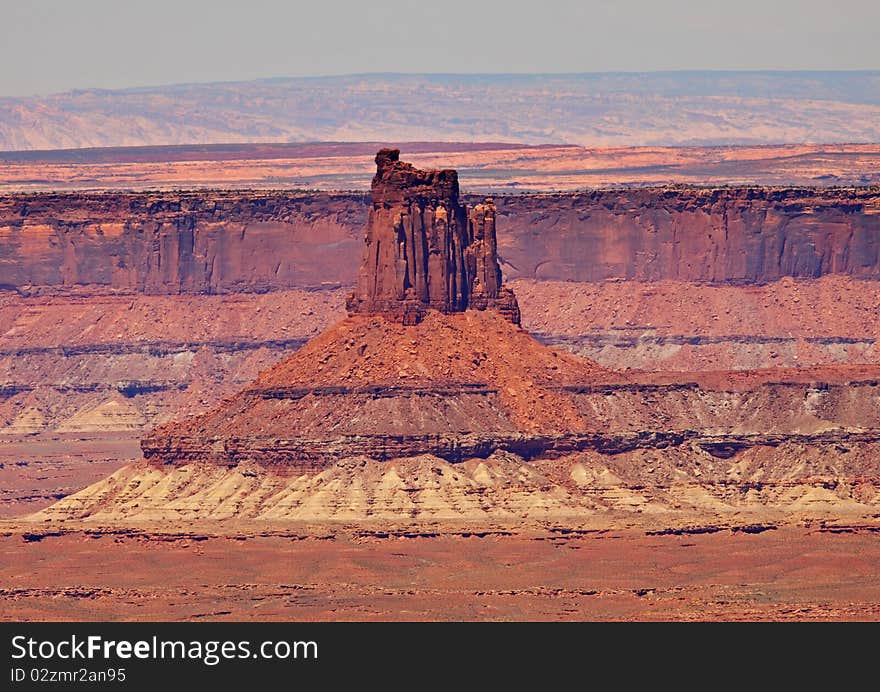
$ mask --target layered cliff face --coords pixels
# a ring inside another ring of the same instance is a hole
[[[316,288],[351,284],[356,274],[360,244],[359,229],[366,215],[365,198],[361,195],[257,193],[187,193],[46,195],[0,198],[0,286],[26,293],[120,291],[159,295],[260,292],[297,288]]]
[[[454,463],[504,452],[527,459],[556,458],[589,450],[614,455],[642,450],[674,450],[684,456],[697,453],[726,461],[757,447],[767,459],[783,443],[810,445],[828,455],[840,444],[860,449],[880,442],[880,404],[877,366],[700,373],[614,372],[543,346],[493,313],[468,312],[449,316],[433,311],[419,324],[408,328],[382,316],[348,318],[322,333],[293,355],[261,373],[254,382],[207,414],[160,426],[141,440],[144,457],[157,467],[202,463],[231,467],[245,463],[265,464],[283,473],[315,472],[350,456],[385,461],[428,454]]]
[[[554,195],[520,195],[495,197],[495,214],[482,198],[461,198],[473,207],[469,219],[432,191],[425,199],[427,212],[408,210],[406,223],[434,228],[431,201],[443,200],[449,242],[459,244],[459,250],[476,241],[482,227],[491,245],[491,219],[504,230],[497,250],[506,278],[594,282],[610,280],[701,282],[714,285],[767,283],[786,277],[813,279],[832,274],[873,280],[880,278],[880,189],[658,188]],[[362,230],[370,214],[393,221],[392,204],[403,210],[402,199],[378,210],[366,196],[323,193],[194,192],[180,193],[45,194],[0,197],[0,286],[27,292],[102,288],[158,294],[247,292],[355,284],[363,247]],[[376,256],[394,267],[396,248],[378,248]],[[490,270],[484,278],[486,291],[492,291]],[[391,296],[396,285],[381,288]]]
[[[580,527],[641,526],[658,532],[696,522],[713,525],[759,522],[762,527],[805,521],[871,521],[880,506],[877,458],[880,445],[879,370],[875,367],[716,373],[687,377],[672,373],[614,373],[540,346],[498,314],[469,311],[449,316],[432,310],[418,326],[404,326],[379,316],[352,316],[318,337],[209,414],[159,427],[141,441],[146,463],[132,465],[36,514],[34,520],[163,525],[202,520],[290,522],[378,521],[382,527],[452,521],[512,527],[539,520]]]
[[[718,285],[767,283],[786,277],[813,279],[837,273],[870,280],[880,278],[880,188],[820,191],[809,189],[740,188],[704,189],[673,188],[669,189],[604,191],[577,194],[542,196],[533,201],[526,196],[509,196],[499,208],[505,241],[500,248],[508,277],[591,282],[608,280],[659,281],[686,281]]]
[[[122,396],[134,410],[129,418],[149,426],[179,410],[197,410],[233,393],[267,364],[292,352],[319,330],[342,317],[345,289],[355,282],[364,241],[359,232],[374,206],[362,195],[209,192],[197,193],[38,195],[0,198],[0,434],[55,431]],[[504,272],[524,306],[523,324],[542,340],[616,368],[694,370],[877,362],[878,358],[878,205],[878,190],[667,189],[495,198],[497,209],[480,198],[470,200],[463,265],[469,274],[469,306],[481,308],[498,288],[493,227],[502,229],[497,251]],[[216,311],[242,319],[214,319]]]
[[[516,325],[521,321],[514,293],[501,286],[501,273],[497,258],[494,203],[489,199],[470,210],[460,203],[457,173],[453,170],[421,171],[399,160],[399,150],[382,148],[376,156],[377,172],[372,182],[371,205],[364,238],[365,245],[356,289],[346,301],[349,314],[381,314],[410,325],[419,323],[429,308],[448,314],[472,308],[485,309],[498,306]]]
[[[321,469],[340,457],[363,455],[378,460],[450,449],[458,461],[471,453],[495,451],[497,439],[520,436],[527,446],[536,436],[582,430],[577,410],[557,390],[562,386],[583,387],[602,369],[592,363],[552,351],[519,330],[519,312],[513,292],[503,288],[496,253],[494,206],[488,200],[469,213],[459,202],[457,175],[453,170],[421,171],[399,160],[398,150],[382,149],[376,156],[377,172],[372,185],[372,208],[364,231],[365,247],[357,289],[348,299],[349,319],[322,333],[295,354],[262,373],[252,385],[208,413],[183,422],[161,425],[142,440],[143,456],[152,463],[177,465],[197,460],[227,467],[250,461],[284,469]]]
[[[670,373],[614,373],[543,347],[498,315],[471,311],[447,316],[434,310],[417,326],[404,326],[379,316],[353,316],[328,330],[208,414],[159,427],[141,441],[146,463],[127,468],[40,513],[36,518],[128,523],[208,520],[416,522],[454,520],[501,523],[548,520],[592,526],[624,521],[658,529],[686,522],[774,522],[871,517],[880,505],[877,460],[880,432],[877,367],[686,375]]]
[[[489,200],[469,211],[459,203],[457,175],[453,170],[421,171],[399,160],[398,150],[383,149],[376,155],[377,172],[372,185],[372,206],[364,233],[365,248],[356,291],[348,297],[349,318],[310,341],[301,350],[262,373],[252,385],[208,413],[189,420],[160,426],[142,439],[143,456],[152,463],[177,465],[195,461],[230,467],[248,461],[283,469],[321,469],[340,457],[364,455],[376,460],[421,454],[449,447],[459,461],[473,447],[491,453],[498,438],[520,436],[528,443],[536,434],[578,430],[582,427],[575,408],[554,390],[566,384],[584,387],[601,368],[592,363],[555,352],[519,330],[519,311],[513,292],[503,287],[496,252],[494,204]]]
[[[432,310],[416,325],[400,324],[395,315],[353,316],[328,329],[290,357],[261,373],[254,382],[207,414],[160,426],[144,437],[141,444],[146,459],[156,465],[178,465],[195,461],[230,466],[247,461],[270,465],[284,472],[320,469],[343,457],[362,455],[380,460],[432,452],[461,460],[474,445],[489,454],[501,438],[529,438],[583,428],[580,415],[559,386],[583,386],[604,371],[588,361],[545,348],[493,310],[447,314]]]

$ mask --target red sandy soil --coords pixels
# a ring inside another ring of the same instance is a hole
[[[804,144],[722,147],[611,147],[593,148],[565,145],[526,146],[521,144],[404,142],[395,144],[417,168],[457,168],[465,191],[564,191],[621,184],[652,185],[683,183],[706,185],[737,184],[782,185],[862,185],[880,182],[880,144]],[[324,144],[300,145],[250,145],[203,147],[149,147],[0,153],[0,192],[100,189],[236,188],[240,187],[321,189],[326,190],[366,189],[375,170],[370,155],[381,143]]]
[[[0,437],[0,518],[24,515],[42,509],[61,498],[103,478],[140,456],[137,436],[132,435],[102,436],[91,437],[75,434],[56,434],[43,440],[30,437]]]
[[[74,532],[27,541],[15,527],[0,535],[0,618],[7,620],[522,620],[880,620],[880,545],[871,527],[827,529],[815,526],[768,530],[755,534],[725,529],[703,534],[655,535],[633,532],[566,534],[542,529],[513,535],[494,534],[422,536],[404,533],[383,538],[361,531],[326,533],[323,538],[304,538],[296,534],[217,536],[205,534],[155,535],[136,533]]]

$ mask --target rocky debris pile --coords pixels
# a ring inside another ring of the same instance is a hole
[[[370,209],[357,288],[347,299],[348,314],[380,314],[407,325],[414,325],[421,321],[430,308],[447,314],[473,309],[495,309],[516,325],[520,325],[520,312],[514,293],[503,286],[497,254],[494,202],[490,199],[469,209],[459,201],[459,185],[456,171],[447,169],[423,171],[399,160],[399,149],[381,149],[376,156],[377,172],[372,181]]]
[[[787,441],[772,447],[750,447],[731,459],[719,458],[695,443],[667,449],[639,449],[613,455],[590,450],[556,458],[531,460],[503,451],[454,463],[427,453],[380,462],[363,455],[335,459],[316,471],[292,467],[286,474],[260,463],[243,462],[232,468],[200,463],[161,467],[134,464],[34,515],[39,521],[88,521],[99,525],[118,523],[179,524],[198,520],[288,522],[379,522],[386,528],[403,524],[439,528],[434,522],[462,521],[514,527],[525,522],[551,521],[566,526],[641,526],[658,532],[670,527],[693,526],[695,533],[719,530],[718,525],[745,526],[744,531],[757,532],[782,524],[832,518],[848,523],[867,521],[875,523],[880,502],[880,441],[848,446],[832,460],[825,446]]]
[[[290,357],[261,373],[255,382],[207,414],[158,427],[140,441],[144,456],[153,463],[177,465],[195,461],[230,466],[246,461],[296,468],[318,469],[346,456],[361,455],[380,460],[417,455],[428,451],[455,460],[512,446],[523,447],[548,436],[585,431],[585,418],[563,386],[576,390],[610,374],[592,362],[546,347],[493,311],[469,311],[447,315],[431,310],[419,324],[408,326],[382,316],[354,315],[318,335]]]

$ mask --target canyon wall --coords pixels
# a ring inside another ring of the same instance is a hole
[[[369,212],[369,197],[361,194],[213,192],[205,193],[73,194],[0,197],[0,287],[28,292],[86,287],[152,294],[257,292],[354,284],[363,243],[360,234]],[[815,190],[811,189],[685,189],[665,188],[593,192],[578,194],[504,196],[496,198],[499,255],[506,278],[592,282],[610,280],[662,281],[669,280],[720,284],[767,283],[786,277],[815,278],[833,273],[866,279],[880,279],[880,188]],[[462,201],[474,205],[483,199],[465,197]]]
[[[264,292],[294,287],[321,287],[351,283],[356,273],[361,243],[358,233],[366,217],[367,199],[364,195],[226,193],[211,193],[38,195],[0,198],[0,286],[38,292],[50,288],[72,289],[79,287],[151,294]]]
[[[365,194],[275,192],[58,193],[0,197],[0,431],[119,429],[133,431],[182,411],[197,411],[216,402],[344,314],[345,292],[355,284],[371,202]],[[482,197],[461,197],[471,209],[470,229],[493,256],[492,225],[497,225],[498,254],[505,278],[520,296],[523,326],[542,340],[616,369],[706,370],[878,362],[880,280],[880,189],[704,189],[667,188],[497,197],[490,208]],[[496,291],[494,270],[474,266],[488,292]]]
[[[614,279],[645,281],[671,280],[725,284],[773,282],[783,277],[814,278],[834,273],[873,279],[880,277],[880,188],[841,190],[725,188],[719,189],[643,189],[540,196],[509,196],[499,203],[500,250],[508,276],[550,280],[593,282]]]

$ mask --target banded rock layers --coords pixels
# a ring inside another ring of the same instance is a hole
[[[658,513],[678,511],[732,513],[774,505],[784,513],[843,511],[868,516],[880,503],[876,450],[880,440],[880,372],[875,366],[689,374],[606,370],[592,362],[545,347],[520,328],[516,296],[502,285],[496,250],[494,206],[490,200],[469,210],[459,203],[455,171],[421,171],[399,161],[397,150],[379,151],[358,287],[348,300],[349,316],[261,374],[253,383],[206,414],[158,427],[141,440],[146,466],[119,474],[50,508],[42,517],[153,519],[173,510],[175,518],[335,519],[418,517],[578,516],[603,509]]]
[[[192,191],[155,193],[91,193],[0,196],[0,287],[26,295],[105,291],[146,293],[156,295],[233,294],[354,285],[363,253],[363,230],[374,204],[361,193],[315,193],[279,191]],[[497,222],[504,227],[499,246],[507,279],[584,282],[629,280],[643,282],[682,281],[716,285],[766,284],[787,277],[810,280],[834,274],[872,281],[880,280],[880,187],[837,189],[731,187],[711,188],[666,188],[603,190],[561,194],[496,196]],[[476,209],[483,198],[462,198]]]

